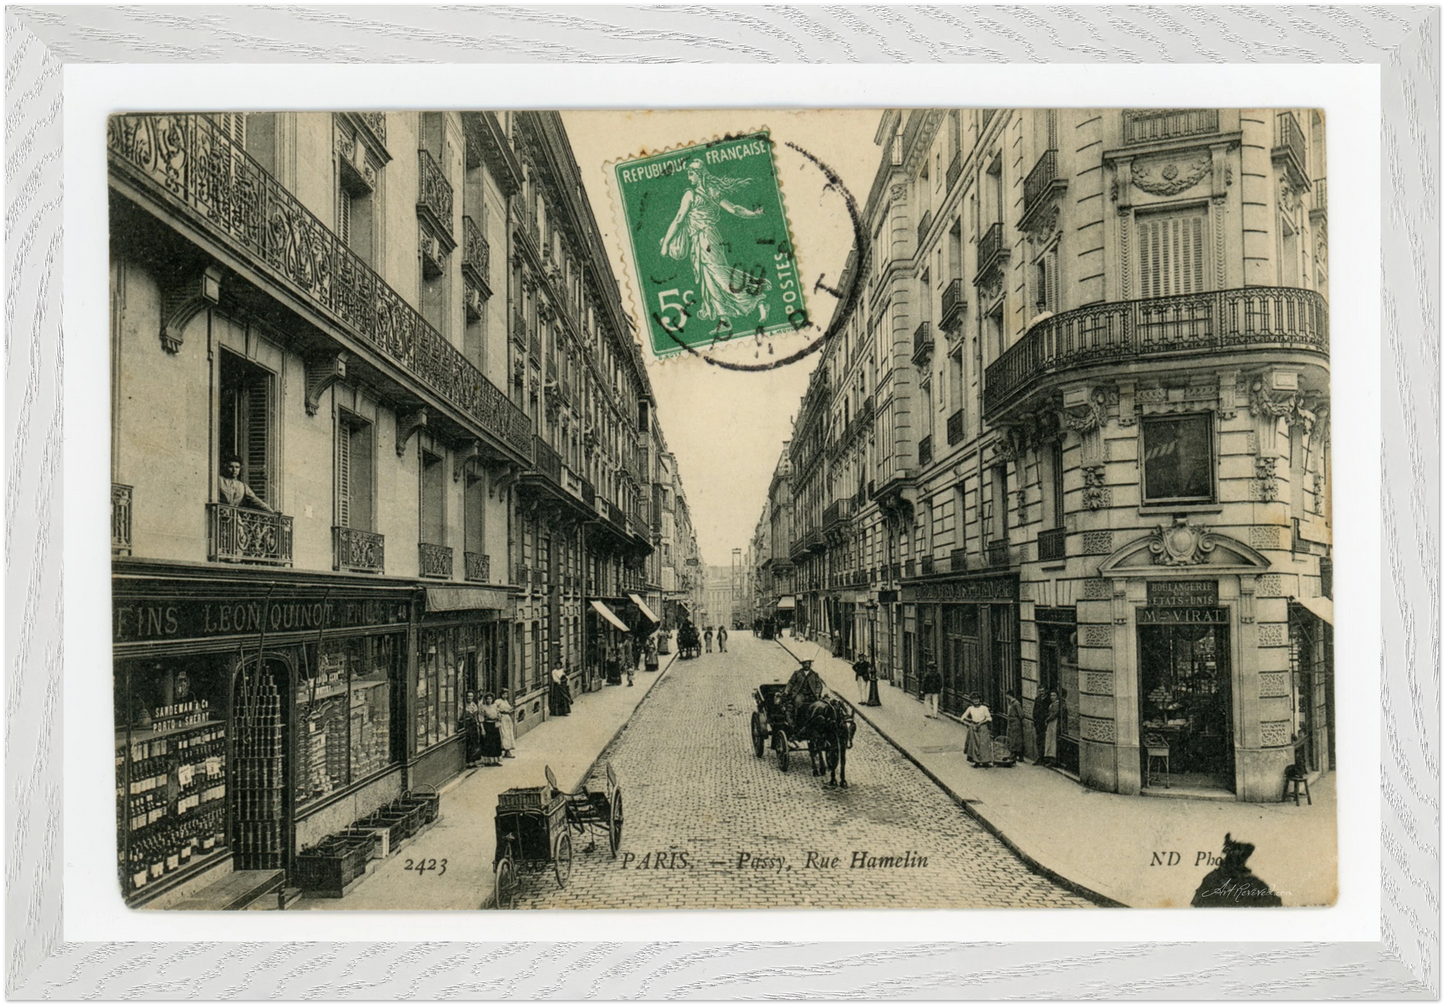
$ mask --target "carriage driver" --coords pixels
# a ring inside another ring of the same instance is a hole
[[[800,660],[800,667],[794,671],[787,684],[785,694],[789,710],[795,714],[803,707],[820,698],[823,692],[821,677],[813,668],[811,660]]]

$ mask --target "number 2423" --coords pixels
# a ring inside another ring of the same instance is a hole
[[[418,872],[419,877],[427,872],[436,872],[438,876],[445,875],[448,859],[423,858],[421,859],[407,859],[404,866],[405,870]]]

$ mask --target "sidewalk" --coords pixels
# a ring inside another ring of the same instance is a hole
[[[1247,866],[1278,893],[1286,906],[1330,904],[1337,894],[1337,834],[1334,774],[1312,783],[1313,806],[1290,803],[1260,804],[1202,799],[1126,796],[1095,791],[1054,770],[1022,763],[1012,768],[974,769],[964,756],[965,728],[954,719],[925,719],[921,701],[884,681],[879,681],[880,707],[860,706],[851,665],[843,660],[821,655],[814,665],[830,688],[853,705],[857,713],[957,800],[965,810],[1033,867],[1086,895],[1132,907],[1184,907],[1212,867],[1203,854],[1219,855],[1225,833],[1257,847]]]
[[[582,784],[599,754],[630,719],[637,706],[671,667],[673,656],[659,673],[637,673],[635,687],[605,686],[599,691],[577,695],[570,716],[551,718],[519,737],[515,759],[504,759],[501,766],[469,769],[442,790],[439,821],[385,859],[372,861],[370,871],[343,899],[302,897],[291,910],[476,909],[487,906],[493,894],[494,818],[498,794],[514,786],[545,785],[544,767],[550,765],[561,787],[574,790]],[[406,870],[407,861],[446,859],[446,872]],[[577,849],[577,856],[598,855]]]

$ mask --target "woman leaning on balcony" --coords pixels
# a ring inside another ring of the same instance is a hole
[[[275,512],[266,502],[258,497],[247,483],[240,478],[242,464],[240,459],[231,455],[223,462],[219,485],[220,502],[228,506],[253,508],[269,512]]]

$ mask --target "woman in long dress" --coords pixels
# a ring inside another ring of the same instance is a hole
[[[1023,759],[1025,746],[1024,733],[1024,715],[1020,694],[1015,690],[1009,694],[1006,705],[1007,717],[1007,730],[1006,737],[1010,755],[1015,762]]]
[[[992,763],[992,738],[989,726],[992,719],[991,714],[979,695],[975,694],[970,697],[970,704],[963,714],[962,719],[967,728],[965,754],[975,767],[989,768]]]
[[[697,299],[690,312],[695,317],[716,322],[715,331],[726,332],[733,328],[730,319],[744,317],[756,311],[760,325],[766,321],[768,280],[748,273],[729,263],[726,257],[726,244],[717,227],[722,211],[740,218],[756,218],[763,214],[763,208],[746,209],[735,204],[725,196],[749,183],[750,179],[725,177],[712,174],[701,159],[692,159],[687,168],[690,187],[683,194],[679,208],[661,243],[662,254],[675,260],[690,259],[697,287]]]
[[[500,729],[501,714],[494,695],[488,693],[481,709],[482,733],[480,752],[483,763],[492,767],[500,765],[503,750]]]
[[[1046,715],[1043,760],[1044,766],[1053,765],[1057,759],[1057,747],[1059,724],[1060,708],[1059,693],[1051,690],[1049,697],[1049,707]]]
[[[467,768],[475,766],[480,757],[482,728],[479,720],[480,709],[474,692],[467,691],[458,725],[463,738],[465,757]]]
[[[564,716],[569,714],[571,710],[571,699],[565,675],[561,667],[555,667],[551,673],[551,684],[549,696],[550,713],[554,716]]]
[[[504,758],[515,758],[516,736],[514,710],[509,700],[509,690],[503,688],[496,704],[500,717],[499,721],[501,744]]]

